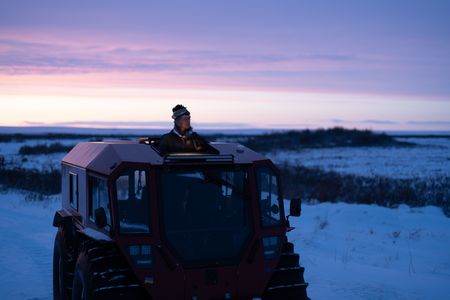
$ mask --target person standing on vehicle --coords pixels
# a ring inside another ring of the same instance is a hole
[[[195,132],[193,130],[190,123],[191,118],[190,113],[185,106],[178,104],[172,110],[173,113],[172,118],[174,121],[174,128],[168,133],[163,135],[160,139],[158,147],[162,153],[191,152],[197,152],[206,150],[207,146],[207,142],[199,135]]]

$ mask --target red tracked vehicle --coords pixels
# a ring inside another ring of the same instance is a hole
[[[54,299],[184,299],[188,300],[219,299],[308,299],[303,274],[304,268],[299,265],[299,255],[294,253],[293,244],[287,241],[286,232],[291,229],[284,213],[284,206],[278,170],[269,159],[239,144],[231,143],[211,143],[205,153],[178,153],[161,155],[157,147],[158,139],[147,138],[140,141],[91,142],[79,143],[62,160],[62,209],[55,213],[53,225],[58,228],[54,246],[53,273]],[[300,201],[293,198],[290,205],[290,216],[300,216]]]

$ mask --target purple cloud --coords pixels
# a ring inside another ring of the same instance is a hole
[[[317,1],[260,1],[254,0],[234,2],[226,1],[171,1],[167,2],[137,1],[126,3],[119,1],[80,1],[69,3],[53,0],[42,0],[23,4],[16,1],[5,1],[0,10],[0,32],[4,38],[0,43],[0,75],[46,74],[124,73],[131,72],[168,75],[167,82],[174,84],[188,79],[206,87],[210,85],[225,87],[247,87],[267,89],[382,94],[397,94],[438,96],[447,99],[450,95],[450,33],[449,2],[441,0],[427,1],[411,0],[395,1],[343,1],[332,3]]]
[[[42,122],[27,121],[23,122],[24,125],[33,126],[67,127],[87,127],[98,128],[98,127],[107,128],[170,128],[173,126],[173,122],[147,121],[100,121],[92,120],[90,121],[77,121],[55,122],[48,123]],[[229,122],[196,122],[195,125],[200,128],[218,129],[222,128],[231,129],[244,129],[253,128],[254,125],[245,123]]]

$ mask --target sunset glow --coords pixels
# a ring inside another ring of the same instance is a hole
[[[293,128],[297,129],[339,126],[385,130],[450,130],[450,21],[442,10],[450,8],[446,1],[408,1],[407,9],[382,0],[379,4],[356,4],[350,1],[332,8],[309,1],[287,1],[283,6],[276,2],[249,1],[244,4],[222,4],[199,1],[188,5],[177,0],[170,4],[150,4],[145,1],[135,1],[128,4],[116,1],[80,2],[69,5],[54,1],[31,3],[2,1],[0,9],[0,126],[59,126],[117,128],[167,128],[171,126],[171,108],[178,103],[187,105],[193,116],[193,125],[200,129],[215,128]]]

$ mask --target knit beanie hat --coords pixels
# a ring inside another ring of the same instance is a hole
[[[178,104],[172,110],[173,112],[172,119],[176,120],[178,118],[184,115],[190,115],[190,113],[184,105]]]

